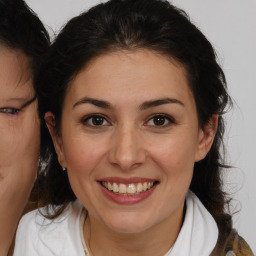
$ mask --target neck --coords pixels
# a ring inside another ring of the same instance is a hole
[[[130,256],[163,255],[168,252],[176,240],[182,225],[183,219],[183,207],[175,214],[177,216],[171,216],[146,230],[138,233],[122,233],[116,232],[110,229],[97,219],[89,214],[84,225],[84,235],[87,246],[90,250],[92,255],[96,256],[107,255],[118,256],[123,255]]]
[[[7,253],[11,245],[16,229],[18,222],[23,210],[24,206],[24,204],[12,205],[12,201],[6,200],[6,198],[2,199],[1,197],[0,206],[0,239],[1,243],[0,244],[0,255],[7,255]]]
[[[26,204],[28,200],[30,188],[18,189],[14,190],[10,185],[8,185],[12,183],[7,181],[3,180],[0,183],[0,242],[0,255],[7,255],[9,249],[12,243],[16,230],[18,223]]]

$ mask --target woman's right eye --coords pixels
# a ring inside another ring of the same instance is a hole
[[[94,127],[109,126],[110,124],[104,116],[100,115],[91,115],[87,117],[82,120],[82,122],[84,125]]]
[[[0,113],[8,114],[11,115],[15,115],[19,114],[20,110],[21,109],[11,108],[0,108]]]

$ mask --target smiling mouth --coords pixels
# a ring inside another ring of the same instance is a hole
[[[100,182],[103,187],[117,195],[125,195],[130,196],[137,195],[143,192],[145,192],[153,188],[158,182],[142,182],[126,184],[113,182],[101,181],[103,182]]]

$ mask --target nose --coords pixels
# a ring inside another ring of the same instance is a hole
[[[138,130],[134,127],[127,127],[122,126],[113,133],[112,139],[110,143],[109,160],[112,165],[118,166],[121,170],[126,171],[132,170],[136,168],[144,163],[147,157],[147,153],[143,145],[142,139],[140,134]]]

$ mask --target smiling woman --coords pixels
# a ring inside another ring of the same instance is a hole
[[[132,233],[143,232],[154,227],[168,224],[178,233],[180,226],[184,204],[183,200],[188,190],[192,175],[194,162],[201,160],[208,150],[214,137],[214,132],[207,131],[206,135],[199,129],[195,103],[182,67],[175,63],[174,64],[164,57],[148,50],[131,51],[119,51],[103,55],[93,60],[90,65],[81,71],[70,84],[64,101],[61,125],[61,137],[57,136],[53,125],[54,117],[50,111],[45,116],[53,138],[58,155],[60,164],[68,169],[70,184],[75,194],[83,203],[91,216],[90,221],[96,221],[98,226],[102,222],[115,231]],[[217,124],[216,117],[211,127],[214,131]],[[80,100],[85,96],[95,100]],[[178,234],[174,232],[173,237],[168,239],[174,240]],[[171,203],[167,208],[166,202]]]
[[[223,113],[230,100],[226,90],[225,76],[217,63],[213,48],[204,36],[189,20],[185,13],[165,1],[151,0],[114,0],[99,5],[71,20],[64,28],[53,44],[48,58],[36,80],[39,102],[40,117],[47,122],[43,132],[42,157],[51,160],[39,180],[41,187],[41,198],[48,206],[25,216],[19,226],[15,255],[134,255],[188,255],[192,256],[227,255],[252,255],[249,247],[232,227],[231,216],[224,211],[229,199],[222,190],[221,173],[225,166],[220,154],[221,145],[224,130]],[[25,227],[32,231],[24,233]],[[47,127],[52,138],[51,142]]]
[[[34,74],[38,68],[42,57],[48,47],[48,36],[43,26],[37,17],[28,8],[22,0],[1,0],[0,3],[0,242],[0,255],[6,255],[10,246],[12,240],[20,217],[26,204],[35,179],[39,153],[39,137],[40,124],[38,115],[36,95],[33,84]]]

